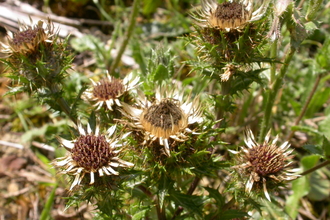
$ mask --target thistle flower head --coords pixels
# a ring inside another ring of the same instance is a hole
[[[99,128],[97,127],[95,132],[93,132],[88,124],[87,131],[85,131],[80,123],[78,128],[80,136],[71,141],[59,137],[60,142],[68,151],[67,155],[63,157],[55,159],[52,163],[55,168],[61,169],[61,173],[76,176],[70,188],[71,191],[75,186],[79,185],[86,174],[90,174],[90,184],[95,183],[95,172],[101,177],[105,175],[119,175],[119,171],[114,170],[118,167],[130,167],[134,165],[119,158],[118,155],[120,151],[117,148],[122,146],[122,144],[118,144],[120,138],[125,138],[127,134],[121,137],[113,135],[117,126],[111,126],[105,134],[99,134]]]
[[[132,73],[126,76],[123,80],[115,78],[107,74],[107,77],[101,80],[97,83],[90,79],[92,83],[92,87],[87,90],[86,91],[83,96],[85,99],[96,102],[95,107],[96,105],[98,110],[105,104],[108,109],[111,110],[113,105],[121,106],[120,98],[139,85],[139,77],[134,78]]]
[[[53,95],[58,97],[61,90],[58,85],[62,84],[63,80],[66,75],[66,70],[71,67],[72,57],[67,47],[67,39],[62,41],[58,35],[58,30],[55,30],[52,22],[48,19],[47,21],[40,20],[36,25],[32,25],[20,24],[19,32],[13,33],[8,30],[8,44],[1,43],[1,52],[5,54],[5,63],[8,67],[10,73],[23,84],[22,90],[31,93],[38,91],[42,91],[44,97],[50,97]],[[54,102],[46,100],[46,98],[43,100],[52,106]]]
[[[202,0],[201,3],[202,3],[201,8],[193,17],[196,21],[199,26],[203,27],[219,29],[229,32],[233,30],[241,30],[250,22],[256,21],[262,18],[266,10],[267,2],[270,1],[266,1],[256,10],[252,0],[233,0],[219,4],[216,0]]]
[[[253,63],[265,61],[265,57],[261,49],[265,42],[266,36],[268,29],[268,23],[265,18],[268,4],[270,0],[263,1],[262,5],[256,4],[251,0],[238,0],[222,1],[222,3],[218,3],[217,0],[201,0],[201,7],[196,9],[191,15],[195,22],[194,27],[196,31],[191,33],[188,39],[196,48],[199,58],[210,65],[216,72],[220,73],[218,79],[224,82],[237,76],[237,73],[241,73],[250,71]],[[210,75],[213,79],[213,70],[210,70]]]
[[[24,55],[24,56],[38,52],[41,44],[45,44],[46,42],[51,43],[55,34],[53,24],[48,20],[47,22],[40,20],[36,25],[32,25],[20,24],[19,31],[15,33],[8,31],[8,44],[1,43],[1,52],[7,54],[8,56],[15,55]]]
[[[123,103],[123,113],[130,121],[128,124],[133,128],[137,129],[145,134],[145,138],[144,145],[149,141],[159,140],[160,145],[164,146],[166,155],[170,156],[170,140],[174,140],[179,142],[183,142],[188,139],[187,133],[194,133],[189,127],[189,125],[202,122],[200,106],[196,98],[192,101],[188,98],[187,100],[182,94],[175,90],[167,90],[163,87],[156,91],[154,102],[150,102],[142,92],[139,92],[138,104],[136,108]]]
[[[240,174],[244,177],[248,178],[245,189],[246,193],[250,193],[253,187],[254,188],[258,189],[262,188],[265,196],[270,202],[270,197],[266,186],[278,186],[280,183],[291,180],[295,179],[299,176],[293,173],[297,171],[294,169],[289,169],[292,162],[289,161],[295,156],[291,155],[293,150],[289,150],[290,145],[288,142],[284,142],[279,148],[276,143],[278,139],[278,136],[270,143],[270,131],[266,136],[264,141],[262,144],[258,144],[255,140],[251,130],[247,129],[245,133],[245,143],[247,147],[242,147],[242,151],[238,153],[238,160],[241,164],[233,167],[238,169]]]

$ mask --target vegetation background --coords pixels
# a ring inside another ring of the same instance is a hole
[[[265,215],[254,214],[253,219],[330,219],[330,171],[328,166],[330,141],[330,60],[330,2],[320,0],[321,8],[316,13],[312,23],[316,28],[300,45],[290,64],[272,109],[272,136],[278,134],[281,143],[293,133],[289,141],[295,153],[295,166],[307,170],[321,164],[322,167],[294,181],[272,202],[264,201],[259,211]],[[50,162],[64,153],[55,137],[59,135],[64,136],[69,133],[68,120],[57,112],[48,111],[48,105],[40,105],[38,101],[25,93],[6,95],[10,87],[15,87],[11,80],[3,75],[5,66],[0,64],[1,75],[0,80],[0,205],[0,219],[107,219],[99,215],[94,204],[64,199],[69,196],[67,183],[64,178],[57,184],[58,177]],[[6,29],[15,30],[15,26],[5,10],[17,13],[17,17],[24,15],[46,19],[49,15],[55,22],[67,24],[61,27],[60,34],[66,37],[65,31],[72,32],[69,41],[69,47],[74,56],[71,73],[65,81],[67,97],[75,97],[89,82],[90,75],[101,74],[110,67],[125,36],[132,8],[133,1],[125,0],[44,0],[13,1],[7,0],[0,3],[0,10],[1,42],[5,41]],[[122,77],[133,71],[140,74],[144,81],[143,88],[146,93],[151,93],[153,82],[169,79],[176,79],[194,93],[200,95],[201,99],[210,101],[208,91],[216,84],[207,77],[201,77],[200,72],[192,67],[191,62],[198,60],[198,54],[185,38],[193,31],[192,20],[189,13],[192,8],[200,4],[198,0],[142,0],[140,6],[135,28],[119,64],[117,73]],[[252,84],[235,98],[234,108],[226,117],[226,129],[221,135],[221,144],[227,148],[217,147],[215,151],[224,158],[230,157],[226,148],[235,150],[244,145],[243,132],[248,125],[256,135],[260,132],[261,119],[265,110],[263,102],[267,78],[269,74],[266,69],[261,75],[262,82]],[[142,207],[132,203],[130,219],[152,219],[154,212],[150,214],[146,204]],[[282,61],[287,53],[291,36],[286,26],[281,29],[282,37],[277,59]],[[219,182],[224,180],[228,173],[219,171],[216,178],[203,178],[201,186],[218,188]],[[304,17],[310,9],[311,0],[293,2],[298,17]],[[180,219],[195,219],[194,215],[185,214]],[[205,194],[205,188],[197,188],[197,195]],[[29,5],[36,10],[31,14],[25,5]],[[79,109],[79,114],[84,115],[86,106]],[[270,45],[265,47],[265,53],[269,53]],[[243,213],[232,214],[237,218]],[[306,113],[298,119],[304,109]]]

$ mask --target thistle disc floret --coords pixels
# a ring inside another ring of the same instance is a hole
[[[105,79],[101,80],[99,84],[95,85],[93,89],[93,94],[95,98],[96,96],[99,100],[103,100],[105,101],[110,99],[114,99],[121,95],[124,91],[125,90],[124,86],[120,80],[113,77],[112,78],[111,80],[107,80]]]
[[[52,42],[55,35],[53,23],[49,19],[47,22],[43,21],[39,21],[36,25],[32,25],[20,24],[20,30],[15,33],[8,31],[8,44],[1,43],[2,48],[1,51],[3,53],[8,54],[8,56],[17,55],[26,56],[30,55],[34,53],[39,53],[40,46]]]
[[[197,24],[202,27],[220,29],[229,32],[233,30],[240,30],[244,28],[249,22],[257,21],[264,15],[268,1],[264,1],[264,2],[258,9],[254,10],[254,6],[252,0],[235,0],[224,2],[220,4],[215,0],[202,0],[201,3],[202,3],[201,8],[196,14],[193,14],[193,18],[195,19]]]
[[[164,153],[168,156],[170,156],[170,143],[173,143],[172,140],[179,142],[185,142],[188,138],[187,134],[195,132],[188,127],[195,123],[201,123],[202,121],[200,105],[196,97],[193,101],[191,101],[176,90],[171,90],[164,87],[156,89],[155,99],[152,103],[141,91],[138,94],[137,103],[135,107],[123,103],[123,109],[122,113],[126,116],[127,120],[126,122],[132,129],[144,134],[144,139],[143,144],[152,143],[158,139],[160,146],[164,146]]]
[[[105,136],[101,135],[97,136],[87,134],[89,135],[83,135],[77,138],[71,151],[73,161],[76,161],[77,166],[82,167],[88,172],[95,172],[108,164],[108,162],[114,155],[113,150],[110,145],[107,141]]]
[[[97,110],[101,109],[101,107],[105,104],[108,109],[112,111],[114,105],[121,106],[121,98],[126,98],[123,96],[129,95],[129,91],[137,87],[140,83],[140,77],[133,77],[133,73],[127,75],[124,79],[119,79],[114,77],[107,74],[107,77],[97,82],[91,79],[92,85],[89,89],[87,89],[83,95],[84,99],[89,101],[96,102],[95,105]]]
[[[168,138],[172,135],[176,134],[180,129],[180,127],[184,127],[187,123],[187,119],[176,101],[171,99],[163,99],[159,103],[155,103],[145,110],[141,118],[141,122],[144,128],[153,135],[157,137],[161,137]]]
[[[285,141],[280,147],[276,143],[279,137],[277,137],[270,143],[270,131],[267,135],[263,143],[259,145],[255,140],[252,131],[248,129],[245,133],[245,142],[248,147],[242,147],[240,152],[236,152],[238,155],[237,160],[240,164],[233,167],[238,170],[242,177],[247,179],[245,190],[249,194],[253,188],[258,189],[262,188],[265,196],[270,201],[270,197],[268,191],[267,186],[275,187],[286,181],[295,179],[299,176],[294,173],[298,170],[290,169],[292,163],[290,160],[295,156],[291,155],[293,150],[289,150],[290,144]]]
[[[55,159],[52,163],[55,168],[59,168],[62,174],[67,174],[75,177],[71,185],[70,190],[81,183],[86,174],[89,174],[90,178],[90,184],[94,184],[95,180],[95,173],[97,173],[99,177],[106,175],[121,175],[116,169],[122,167],[126,168],[134,165],[119,158],[120,149],[118,148],[123,146],[123,143],[119,144],[128,134],[121,136],[114,135],[117,126],[110,127],[105,134],[99,134],[99,129],[97,126],[94,133],[88,124],[86,132],[80,123],[77,128],[80,135],[75,139],[70,141],[62,138],[58,138],[60,143],[68,150],[66,156]]]

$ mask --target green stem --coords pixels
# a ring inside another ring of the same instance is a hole
[[[272,59],[275,59],[277,56],[277,49],[278,39],[277,39],[272,43],[271,48],[270,55]],[[276,74],[276,64],[274,61],[272,64],[271,62],[270,75],[270,84],[272,84],[274,82]]]
[[[231,82],[232,82],[230,78],[228,81],[221,82],[221,95],[223,96],[223,100],[221,100],[221,105],[215,106],[219,109],[216,110],[216,120],[219,120],[223,118],[226,111],[226,108],[222,107],[224,106],[228,106],[230,103],[230,98]],[[201,179],[201,178],[196,176],[192,182],[187,192],[187,195],[192,195],[195,190],[197,187]],[[183,207],[178,207],[172,218],[173,219],[180,215],[183,210]],[[214,126],[215,129],[220,127],[220,122]],[[212,141],[213,140],[217,137],[211,137]],[[211,155],[207,155],[210,157],[211,157]]]
[[[62,98],[64,97],[59,97],[61,98],[56,99],[57,102],[65,114],[69,117],[71,121],[75,123],[77,126],[77,122],[76,118],[73,117],[71,113],[71,109],[65,99]]]
[[[55,193],[58,186],[57,182],[54,186],[54,187],[51,192],[48,198],[44,208],[41,214],[40,219],[41,220],[45,220],[50,219],[51,214],[51,210],[53,203],[55,199]]]
[[[141,185],[137,187],[150,198],[154,203],[156,208],[158,220],[166,220],[165,210],[162,206],[161,208],[158,197],[154,195],[145,187]]]
[[[75,123],[77,126],[77,119],[72,116],[72,112],[70,107],[66,100],[62,97],[56,97],[55,100],[60,107],[63,112],[69,117],[71,121]],[[54,84],[48,83],[47,86],[52,92],[53,94],[57,94],[60,90],[59,86],[56,84]]]
[[[137,14],[138,16],[140,0],[135,0],[133,6],[133,10],[129,21],[129,25],[126,33],[125,34],[124,39],[121,45],[117,55],[115,59],[109,69],[109,73],[114,76],[114,72],[115,70],[118,66],[122,56],[129,41],[133,32],[135,26],[136,20]]]
[[[315,171],[330,164],[330,160],[327,160],[323,162],[310,169],[307,170],[300,174],[302,176],[306,175]]]
[[[192,195],[194,191],[197,187],[199,183],[199,181],[202,179],[199,177],[195,177],[191,185],[190,184],[190,188],[188,190],[187,195]],[[184,210],[183,207],[180,206],[175,212],[172,218],[172,220],[173,220],[180,215],[183,210]]]
[[[156,205],[158,220],[166,220],[166,215],[164,207],[165,206],[161,207],[159,203],[159,199],[157,197]]]
[[[231,95],[230,93],[231,87],[231,79],[230,79],[227,81],[221,82],[221,92],[222,98],[220,106],[218,106],[216,118],[216,120],[220,120],[220,119],[224,118],[225,114],[225,113],[227,110],[226,106],[227,107],[229,107],[230,103],[230,99]],[[222,121],[225,122],[225,121],[226,120]]]
[[[295,121],[293,126],[297,126],[301,120],[305,113],[316,91],[318,86],[321,79],[321,74],[319,74],[313,86],[312,90],[309,95],[304,105],[300,114],[296,120]],[[295,132],[296,131],[292,130],[286,139],[288,142],[292,138]]]
[[[269,129],[270,125],[271,113],[275,100],[276,97],[282,85],[283,80],[288,68],[289,64],[291,61],[296,51],[295,47],[291,47],[289,52],[286,57],[278,75],[274,82],[267,91],[266,98],[265,103],[266,101],[264,117],[263,118],[259,140],[260,141],[264,140],[266,134]]]

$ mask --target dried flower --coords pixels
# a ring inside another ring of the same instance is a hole
[[[39,20],[35,26],[23,24],[20,24],[19,31],[15,33],[8,31],[8,44],[1,43],[2,49],[1,47],[1,52],[6,54],[9,56],[18,54],[23,55],[32,54],[38,52],[40,45],[47,43],[51,43],[55,34],[54,29],[54,25],[48,20],[47,22]]]
[[[256,4],[251,0],[239,0],[223,1],[223,3],[218,3],[217,0],[201,0],[201,7],[196,9],[191,15],[195,22],[194,27],[196,31],[190,34],[189,40],[196,48],[197,53],[200,59],[205,62],[210,64],[210,70],[204,72],[214,78],[213,72],[217,73],[218,80],[224,82],[231,80],[235,78],[241,81],[241,75],[249,75],[247,73],[252,70],[253,63],[259,63],[266,60],[261,49],[265,42],[266,36],[268,29],[268,22],[266,18],[267,7],[270,0],[263,1],[262,4]],[[251,75],[251,79],[256,76]]]
[[[281,25],[281,21],[280,19],[283,14],[293,2],[292,0],[276,0],[275,4],[274,5],[274,11],[272,24],[267,36],[271,41],[276,41],[274,40],[279,39],[281,30],[280,31]]]
[[[139,93],[137,108],[131,106],[123,103],[123,114],[132,122],[128,123],[131,127],[139,130],[145,134],[145,138],[144,145],[149,141],[159,140],[159,144],[165,147],[165,153],[168,157],[170,154],[170,145],[169,143],[170,139],[180,142],[184,142],[188,138],[187,133],[194,133],[190,128],[189,130],[189,125],[202,122],[200,106],[196,97],[191,103],[189,99],[184,100],[184,96],[175,90],[167,91],[164,87],[157,90],[155,96],[156,100],[152,103],[147,99],[145,95],[140,92]]]
[[[224,67],[222,68],[224,71],[223,75],[222,73],[221,76],[221,81],[224,82],[228,81],[233,74],[234,76],[235,71],[237,68],[238,67],[234,65],[230,63],[228,64]]]
[[[256,21],[262,18],[267,8],[268,1],[263,1],[263,4],[259,8],[255,10],[253,5],[252,0],[235,0],[219,4],[216,0],[202,0],[201,2],[202,4],[201,9],[197,11],[193,17],[196,21],[199,26],[203,27],[220,29],[229,32],[233,30],[241,30],[250,22]]]
[[[90,184],[94,184],[95,180],[94,173],[98,173],[99,177],[106,175],[120,175],[114,168],[121,167],[130,167],[134,165],[117,157],[120,150],[115,149],[122,146],[122,144],[118,144],[119,140],[124,138],[129,134],[126,134],[121,137],[116,136],[112,137],[117,126],[113,126],[108,129],[106,135],[99,134],[99,128],[97,127],[95,132],[93,132],[88,124],[87,129],[87,133],[79,123],[78,128],[80,136],[71,141],[62,138],[58,138],[60,143],[69,151],[65,157],[58,158],[52,162],[55,168],[60,168],[62,174],[67,174],[75,176],[75,178],[70,188],[71,191],[75,186],[79,185],[86,174],[90,174]]]
[[[134,78],[132,73],[129,73],[123,80],[112,77],[108,73],[106,78],[101,80],[97,83],[90,79],[93,85],[93,86],[86,91],[83,96],[86,100],[96,101],[97,111],[106,103],[107,108],[112,111],[112,107],[115,103],[117,106],[121,106],[120,98],[136,87],[140,84],[139,82],[140,78],[136,77]]]
[[[20,24],[19,32],[13,33],[8,30],[8,44],[1,43],[1,52],[7,55],[3,61],[8,67],[9,72],[14,76],[13,78],[19,80],[24,86],[21,91],[26,91],[30,93],[38,91],[42,91],[44,97],[61,96],[61,86],[63,78],[66,76],[66,70],[71,68],[72,56],[67,48],[67,40],[59,40],[58,31],[54,29],[54,25],[50,20],[44,21],[40,20],[36,25],[32,25]],[[46,101],[51,105],[53,103]]]
[[[242,152],[233,152],[238,154],[238,161],[242,164],[234,166],[235,169],[238,169],[240,174],[244,177],[248,177],[248,180],[246,184],[245,191],[248,193],[250,193],[253,187],[258,189],[262,187],[265,196],[270,202],[270,197],[266,186],[277,186],[282,182],[296,179],[299,176],[293,173],[297,171],[296,169],[289,169],[292,162],[288,161],[295,156],[291,154],[293,150],[288,150],[290,146],[289,142],[284,142],[279,148],[276,144],[278,136],[270,143],[270,131],[265,138],[264,143],[258,144],[255,140],[251,130],[247,129],[245,133],[245,142],[248,147],[242,147]]]

